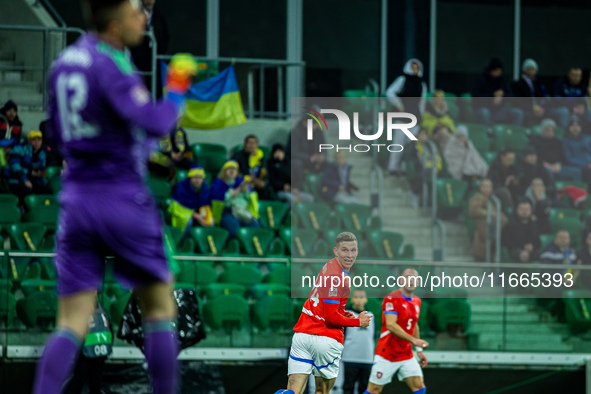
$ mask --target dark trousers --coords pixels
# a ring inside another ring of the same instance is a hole
[[[101,394],[101,390],[103,370],[106,358],[105,357],[95,358],[88,358],[80,355],[73,375],[64,392],[64,394],[81,394],[85,386],[88,386],[90,394]]]
[[[343,394],[353,394],[356,381],[358,384],[358,394],[363,394],[367,388],[369,378],[371,370],[372,364],[366,364],[350,363],[344,362],[344,373]]]
[[[33,187],[30,189],[26,187],[24,183],[13,184],[9,184],[10,191],[14,194],[19,198],[20,204],[24,205],[24,199],[27,195],[32,194],[53,194],[52,188],[41,180],[32,179],[31,182]]]

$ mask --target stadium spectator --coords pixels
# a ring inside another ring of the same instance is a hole
[[[177,127],[159,141],[159,146],[158,150],[151,153],[148,167],[150,172],[162,177],[172,179],[176,173],[177,169],[188,170],[192,167],[193,163],[192,159],[193,155],[189,148],[185,131],[182,127]]]
[[[571,67],[565,77],[562,77],[557,80],[554,87],[554,97],[560,98],[554,101],[554,112],[563,115],[559,117],[560,126],[566,128],[569,120],[569,116],[573,114],[584,118],[589,119],[587,107],[585,98],[588,94],[588,88],[583,80],[583,73],[580,67]]]
[[[259,143],[258,138],[254,135],[247,135],[244,140],[244,144],[242,149],[234,154],[232,159],[238,163],[240,173],[248,183],[249,182],[257,193],[260,199],[270,200],[272,197],[267,180],[267,172],[265,165],[264,153],[259,147]]]
[[[518,177],[517,194],[524,194],[527,189],[531,184],[534,178],[542,178],[547,194],[554,196],[556,191],[552,178],[549,172],[538,158],[536,149],[532,146],[527,146],[523,152],[523,157],[521,161],[518,165]]]
[[[44,176],[46,165],[46,153],[41,149],[42,143],[42,133],[39,131],[31,131],[28,136],[28,142],[14,147],[10,152],[8,167],[8,177],[9,187],[12,192],[19,197],[21,204],[24,204],[24,197],[30,194],[52,194],[52,190],[47,184],[47,180]]]
[[[393,83],[386,89],[385,95],[396,111],[411,113],[417,117],[418,124],[420,124],[426,105],[426,98],[428,90],[426,82],[422,78],[424,69],[422,63],[417,59],[409,59],[403,68],[403,74],[395,79]],[[392,152],[389,157],[388,170],[392,172],[396,173],[400,170],[399,166],[402,159],[402,155],[396,152]],[[404,133],[394,133],[392,143],[404,146],[408,143],[408,139]],[[418,126],[410,130],[414,134],[420,130]]]
[[[476,149],[468,137],[468,130],[465,125],[461,125],[456,128],[455,134],[451,136],[444,149],[443,153],[443,157],[447,165],[447,169],[451,176],[456,179],[461,179],[465,178],[470,179],[473,177],[483,178],[488,172],[489,166]]]
[[[555,133],[557,125],[554,120],[547,118],[540,123],[541,136],[530,136],[531,145],[536,149],[537,156],[543,164],[551,173],[554,178],[558,180],[566,180],[581,181],[582,177],[581,173],[581,169],[574,166],[567,165],[563,144],[561,139],[555,137]]]
[[[524,115],[522,110],[518,108],[511,108],[507,106],[507,101],[503,98],[512,96],[512,92],[509,85],[503,76],[503,65],[499,59],[493,58],[483,73],[476,79],[472,92],[472,97],[481,97],[483,98],[473,100],[473,105],[476,111],[476,115],[479,122],[491,127],[495,123],[504,123],[522,125]]]
[[[314,198],[311,194],[307,193],[301,191],[301,181],[297,181],[292,184],[292,178],[291,165],[281,144],[275,144],[272,148],[271,157],[267,163],[268,176],[270,185],[281,200],[285,200],[289,203],[296,202],[313,202]],[[295,176],[298,180],[301,176],[301,171],[296,171]]]
[[[451,177],[443,168],[443,160],[437,149],[432,153],[431,146],[426,142],[429,140],[426,128],[421,128],[417,135],[417,141],[413,141],[410,147],[404,150],[402,157],[405,162],[413,164],[417,175],[410,182],[410,190],[409,197],[414,208],[419,206],[421,193],[423,186],[423,177],[428,174],[424,170],[433,168],[433,161],[435,161],[436,170],[439,177]]]
[[[436,145],[440,154],[444,152],[446,146],[453,132],[448,126],[442,125],[437,125],[432,131],[431,135],[431,139]]]
[[[587,230],[583,233],[582,241],[583,239],[583,244],[581,252],[579,256],[580,258],[579,263],[586,266],[591,266],[591,231]],[[576,288],[583,289],[587,289],[587,290],[591,288],[591,271],[587,270],[580,270],[579,272],[575,272],[575,284]]]
[[[170,36],[168,26],[165,18],[155,6],[157,0],[142,0],[144,12],[146,16],[146,26],[145,28],[147,32],[152,32],[157,45],[157,55],[165,54],[167,50]],[[144,72],[152,72],[152,41],[146,36],[140,45],[130,49],[134,62],[139,71]],[[156,91],[157,97],[162,97],[162,85],[160,67],[159,62],[156,62]],[[146,85],[151,90],[151,81],[152,75],[144,75]]]
[[[546,246],[540,254],[540,262],[543,264],[557,264],[574,265],[578,261],[575,250],[570,247],[570,235],[568,231],[564,230],[559,230],[556,234],[554,241]]]
[[[567,164],[580,168],[582,173],[582,180],[591,185],[591,137],[586,135],[582,134],[582,128],[579,116],[572,116],[570,120],[562,142],[563,142],[564,153]]]
[[[489,169],[488,177],[493,182],[494,194],[499,198],[504,209],[509,207],[513,207],[513,197],[519,185],[518,170],[514,164],[515,154],[513,150],[509,148],[505,148],[499,152],[498,156],[492,163]]]
[[[358,190],[358,187],[353,184],[350,179],[351,177],[352,166],[346,163],[346,155],[342,152],[336,152],[334,158],[334,163],[328,163],[324,170],[322,178],[321,195],[324,199],[335,203],[352,204],[358,204],[359,202],[352,192]]]
[[[511,84],[512,91],[516,99],[512,100],[513,105],[519,108],[524,112],[525,124],[537,124],[540,120],[547,112],[545,107],[547,103],[546,94],[547,96],[547,89],[537,77],[538,69],[538,65],[536,61],[532,59],[526,59],[522,64],[522,74],[519,80]]]
[[[326,162],[325,154],[320,152],[319,146],[325,143],[325,139],[324,134],[317,123],[311,119],[303,117],[289,133],[286,148],[287,159],[290,160],[292,166],[302,172],[307,171],[314,173],[322,173]],[[307,121],[311,120],[312,130],[312,139],[308,140]]]
[[[475,259],[479,261],[484,261],[486,258],[486,248],[487,226],[486,222],[487,214],[487,203],[493,191],[492,181],[489,179],[483,179],[479,186],[478,192],[473,195],[469,202],[469,215],[475,222],[475,232],[473,241],[472,250]],[[508,220],[504,213],[501,213],[501,226],[505,226],[507,224]],[[496,209],[491,209],[491,219],[496,223]],[[494,247],[491,245],[491,255],[494,261]]]
[[[443,90],[437,89],[433,94],[433,96],[427,104],[422,120],[421,127],[425,127],[430,135],[431,135],[434,128],[439,125],[445,126],[453,133],[455,130],[455,124],[449,113],[447,103],[446,103]]]
[[[344,347],[342,355],[342,360],[344,364],[342,371],[344,375],[343,394],[353,394],[356,383],[358,386],[357,390],[358,394],[363,394],[366,390],[372,365],[374,358],[375,342],[374,344],[375,322],[375,318],[370,321],[369,327],[345,327],[345,334]],[[362,311],[363,312],[368,301],[365,290],[361,289],[355,289],[351,295],[351,305],[345,311],[352,313],[356,319]]]
[[[206,173],[201,165],[194,165],[189,171],[186,178],[177,185],[172,195],[172,201],[168,209],[172,216],[172,225],[183,230],[190,230],[193,224],[203,227],[213,226],[214,222],[211,210],[211,196],[210,189],[205,180]]]
[[[22,137],[22,123],[18,116],[18,108],[15,102],[9,99],[0,110],[0,139],[15,139],[18,144]]]
[[[213,181],[211,191],[212,205],[215,220],[216,218],[216,210],[213,206],[216,201],[220,202],[222,207],[220,224],[222,228],[226,228],[233,237],[240,227],[260,227],[258,219],[258,201],[257,196],[249,184],[243,177],[238,175],[238,163],[232,160],[226,162],[220,171],[217,178]]]
[[[39,125],[39,130],[42,134],[42,148],[40,148],[46,152],[46,163],[47,167],[55,166],[58,167],[63,167],[63,157],[58,148],[56,141],[52,138],[49,135],[46,131],[47,124],[47,120],[43,120]]]
[[[531,203],[526,197],[518,202],[514,215],[502,231],[502,246],[508,249],[511,259],[516,262],[527,263],[535,260],[538,254],[540,244],[538,227],[536,221],[533,220]]]
[[[539,178],[534,178],[525,193],[525,197],[528,198],[532,206],[533,216],[537,222],[539,232],[542,234],[550,233],[550,224],[549,222],[550,210],[552,206],[552,202],[546,193],[546,188],[543,179]]]

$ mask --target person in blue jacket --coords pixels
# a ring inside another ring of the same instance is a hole
[[[582,174],[582,180],[591,185],[591,137],[586,135],[582,134],[582,128],[580,118],[574,114],[569,122],[568,127],[562,140],[564,151],[566,161],[568,165],[581,168]]]
[[[189,171],[186,178],[177,185],[172,196],[173,201],[169,206],[169,211],[172,215],[172,225],[187,231],[192,227],[193,223],[203,227],[213,226],[214,222],[211,212],[211,194],[209,186],[205,181],[206,174],[202,166],[198,165],[193,165]]]

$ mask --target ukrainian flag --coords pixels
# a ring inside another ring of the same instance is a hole
[[[247,122],[244,113],[233,66],[230,66],[219,74],[213,77],[198,83],[193,84],[185,96],[186,102],[185,113],[180,125],[183,127],[201,129],[217,129],[241,124]],[[163,73],[165,76],[167,66],[163,66]]]

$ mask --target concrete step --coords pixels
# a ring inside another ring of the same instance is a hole
[[[479,342],[476,350],[504,351],[527,352],[572,352],[573,348],[571,344],[560,343],[508,343],[504,347],[502,342]]]
[[[533,313],[519,314],[507,314],[505,317],[501,314],[482,313],[476,312],[472,312],[471,317],[471,322],[474,324],[480,323],[484,324],[488,323],[493,324],[502,324],[504,319],[508,322],[514,323],[539,322],[540,319],[538,315]]]
[[[521,314],[528,313],[530,309],[528,305],[514,304],[510,304],[505,307],[502,304],[498,305],[492,304],[488,304],[475,305],[471,304],[472,309],[472,313],[497,313],[501,314],[505,313],[510,314]]]
[[[550,323],[546,324],[538,323],[533,324],[531,323],[510,323],[505,326],[507,335],[519,334],[525,332],[535,334],[550,334],[565,335],[569,334],[569,328],[567,325],[558,323]],[[484,324],[478,323],[476,324],[471,324],[470,329],[471,333],[478,333],[482,334],[487,333],[503,333],[503,325],[501,324],[496,325],[492,324]]]
[[[8,80],[10,81],[0,81],[0,89],[29,89],[39,91],[40,87],[40,83],[35,81],[12,81]]]
[[[516,344],[521,343],[530,345],[542,343],[543,344],[563,344],[563,336],[559,334],[541,334],[533,332],[528,332],[527,335],[515,333],[506,336],[506,342],[509,344]],[[479,333],[479,341],[484,342],[502,343],[503,339],[502,333]]]
[[[469,300],[470,305],[474,308],[479,305],[502,305],[505,303],[503,298],[474,298]],[[520,298],[507,298],[505,302],[509,305],[515,304],[522,305],[534,306],[536,301],[532,299]]]

